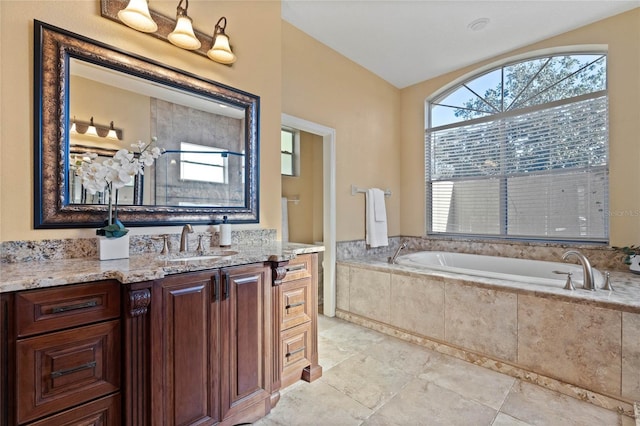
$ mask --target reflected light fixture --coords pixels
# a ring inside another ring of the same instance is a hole
[[[91,117],[89,122],[77,121],[74,116],[71,124],[70,133],[74,133],[89,136],[104,138],[114,140],[123,140],[123,130],[114,127],[114,123],[112,120],[109,126],[103,125],[95,125],[93,117]]]
[[[128,26],[141,32],[150,33],[157,31],[158,27],[154,20],[152,18],[149,11],[147,0],[130,0],[126,8],[118,12],[117,15],[120,20]]]
[[[207,56],[213,61],[228,65],[233,64],[236,60],[236,55],[232,52],[229,41],[229,37],[225,33],[227,22],[226,17],[222,16],[217,22],[214,31],[212,45],[211,49],[207,52]]]
[[[189,50],[195,50],[201,48],[201,43],[195,35],[192,25],[192,19],[187,14],[188,4],[189,6],[188,0],[180,0],[180,1],[177,7],[176,22],[175,28],[167,37],[171,43],[181,48]],[[185,7],[181,8],[183,1],[185,1]]]

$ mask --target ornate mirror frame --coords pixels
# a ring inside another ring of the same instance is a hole
[[[67,228],[100,227],[106,217],[107,205],[89,205],[69,204],[67,197],[69,182],[68,176],[69,162],[69,68],[70,58],[75,58],[132,75],[161,84],[243,109],[245,113],[245,172],[244,207],[187,207],[127,205],[117,207],[120,220],[128,226],[150,226],[218,223],[224,215],[233,223],[259,223],[259,97],[255,95],[147,59],[36,20],[34,21],[34,228]]]

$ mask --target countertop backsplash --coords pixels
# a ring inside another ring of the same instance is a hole
[[[9,241],[0,243],[0,263],[8,263],[51,260],[98,258],[97,238],[70,238],[64,239]],[[277,233],[275,229],[253,229],[249,230],[232,230],[232,245],[241,245],[246,246],[271,244],[276,241]],[[159,253],[163,246],[162,234],[148,234],[143,235],[130,235],[130,254]],[[203,236],[203,244],[210,249],[217,248],[219,244],[219,232],[195,232],[188,235],[188,251],[194,251],[198,244],[199,236]],[[179,250],[180,233],[168,234],[168,240],[171,253]]]

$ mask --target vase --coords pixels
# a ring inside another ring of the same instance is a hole
[[[630,257],[630,262],[631,262],[629,266],[631,272],[633,273],[640,274],[640,255],[633,255],[631,256]]]
[[[100,260],[108,260],[129,258],[129,235],[124,235],[123,237],[113,238],[108,238],[102,236],[98,237],[98,251]]]

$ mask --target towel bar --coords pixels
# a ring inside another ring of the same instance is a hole
[[[359,193],[366,193],[367,190],[365,189],[358,188],[357,186],[352,184],[351,187],[351,195],[353,196]],[[384,195],[387,197],[389,197],[392,195],[391,190],[388,189],[384,191]]]

